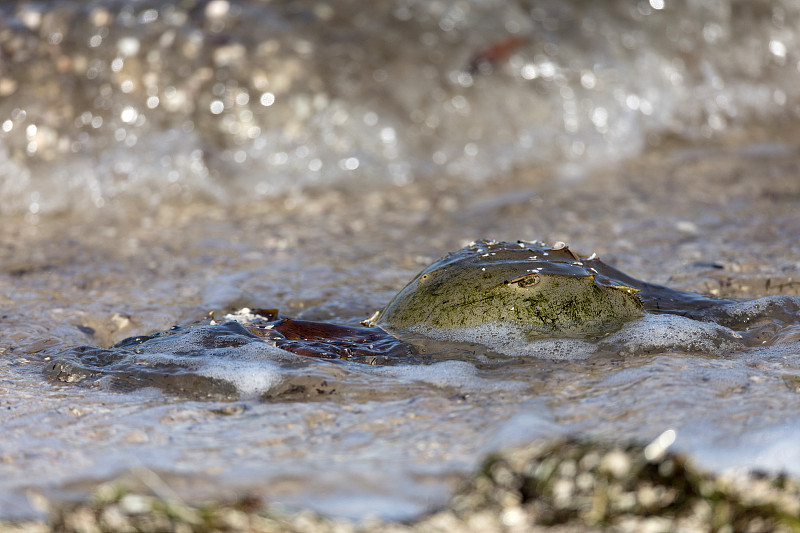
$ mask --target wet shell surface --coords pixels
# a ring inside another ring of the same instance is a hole
[[[583,258],[574,253],[562,242],[550,246],[540,242],[519,241],[515,243],[480,240],[438,260],[423,271],[397,294],[386,307],[364,323],[391,331],[417,327],[432,328],[467,328],[495,322],[529,325],[531,334],[592,334],[614,329],[625,321],[642,316],[645,310],[638,295],[639,289],[601,273],[596,267],[601,263],[595,258]]]

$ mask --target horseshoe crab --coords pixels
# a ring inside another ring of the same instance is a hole
[[[638,295],[640,289],[603,272],[596,258],[581,258],[561,242],[549,247],[545,243],[520,241],[512,243],[481,240],[442,258],[424,270],[398,293],[385,308],[363,323],[368,326],[377,326],[388,331],[403,330],[420,326],[438,328],[468,328],[491,322],[512,323],[529,327],[532,334],[551,334],[576,335],[603,332],[617,327],[623,322],[644,315],[644,306]]]
[[[425,361],[424,337],[430,337],[434,347],[444,338],[467,338],[485,326],[502,333],[506,324],[522,334],[522,343],[549,336],[572,337],[601,337],[648,313],[667,313],[741,329],[749,327],[750,315],[737,313],[737,301],[719,299],[639,281],[601,262],[596,256],[579,256],[562,242],[549,246],[540,242],[519,241],[515,243],[480,240],[438,260],[418,274],[384,308],[358,326],[282,318],[275,309],[243,310],[219,323],[212,316],[192,326],[126,339],[108,349],[81,347],[66,350],[47,365],[45,372],[54,382],[90,382],[108,378],[119,387],[132,388],[157,383],[180,390],[197,381],[190,389],[210,394],[229,394],[212,379],[191,373],[197,360],[184,361],[202,354],[204,350],[233,354],[249,343],[264,342],[288,352],[312,358],[346,360],[372,365],[391,365]],[[306,383],[294,382],[282,395],[328,394],[330,387],[325,379],[311,387]],[[181,350],[174,361],[163,358],[164,346],[169,346],[173,336],[191,336],[175,341]],[[795,316],[798,308],[794,301],[772,302],[783,315]],[[303,361],[275,359],[278,364],[291,371]],[[754,342],[760,342],[758,326],[750,335]],[[145,354],[156,354],[151,360]]]

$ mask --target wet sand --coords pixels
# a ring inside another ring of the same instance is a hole
[[[800,293],[800,182],[797,178],[799,147],[772,138],[755,143],[732,140],[704,146],[674,146],[602,168],[587,169],[576,165],[520,171],[487,185],[450,179],[370,190],[359,187],[308,191],[303,195],[224,207],[217,205],[163,206],[156,212],[131,214],[110,206],[92,222],[40,218],[35,225],[16,220],[5,221],[0,239],[2,323],[0,382],[6,423],[17,435],[48,422],[59,402],[78,410],[70,416],[80,419],[82,401],[87,413],[97,412],[89,391],[57,388],[42,395],[41,365],[61,347],[82,344],[105,347],[130,335],[147,333],[245,305],[253,307],[278,307],[287,316],[354,324],[384,304],[396,290],[433,259],[476,238],[564,240],[575,250],[591,253],[641,279],[720,296],[750,298],[767,295]],[[440,448],[429,450],[426,462],[454,456],[460,458],[453,473],[435,478],[432,501],[440,501],[476,463],[476,449],[448,442],[448,438],[467,439],[480,426],[448,436],[430,436]],[[75,437],[63,437],[67,440],[33,458],[6,448],[1,456],[3,477],[19,477],[36,464],[33,493],[47,492],[45,464],[57,468]],[[601,389],[595,406],[635,425],[638,415],[607,403]],[[100,417],[95,432],[78,439],[90,449],[107,437]],[[122,440],[148,449],[147,430],[133,428]],[[578,404],[558,421],[567,424],[593,416]],[[774,400],[789,409],[791,392],[778,383]],[[727,416],[753,418],[768,399]],[[800,336],[796,326],[780,332],[781,343],[796,343]],[[249,488],[268,500],[281,490],[249,484]],[[483,417],[499,413],[507,399],[493,406],[483,406]],[[235,483],[215,486],[220,495],[242,489]],[[80,479],[80,464],[69,468],[67,479]],[[305,489],[302,481],[289,491],[302,500]],[[165,400],[155,397],[142,400],[142,406],[159,404]],[[406,433],[390,430],[384,436],[390,440]],[[796,363],[784,363],[781,373],[791,372]],[[554,403],[574,402],[567,393]],[[180,412],[180,401],[166,402]],[[331,429],[334,440],[346,438]],[[191,502],[192,488],[184,488]]]

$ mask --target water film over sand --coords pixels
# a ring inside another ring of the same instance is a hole
[[[620,523],[586,512],[580,496],[551,504],[565,514],[524,506],[502,519],[503,477],[491,478],[491,492],[458,492],[488,453],[500,450],[516,473],[559,441],[577,474],[596,471],[581,438],[600,455],[638,441],[629,462],[637,473],[643,447],[668,434],[669,446],[702,470],[717,473],[754,469],[800,477],[797,414],[800,403],[800,191],[797,110],[796,6],[728,2],[659,9],[658,2],[587,7],[580,2],[502,5],[392,3],[390,8],[354,3],[277,6],[215,0],[186,6],[137,3],[3,5],[0,159],[0,520],[41,519],[60,502],[84,501],[101,484],[122,477],[151,496],[187,504],[251,500],[351,519],[416,520],[435,509],[484,509],[502,525],[540,523]],[[635,279],[734,301],[722,315],[649,313],[596,336],[528,339],[503,323],[438,336],[419,328],[398,335],[397,343],[355,329],[433,261],[479,239],[564,241],[578,254],[597,257]],[[353,327],[347,351],[321,358],[299,352],[288,329],[283,350],[225,316],[247,307],[260,321],[283,317]],[[729,524],[750,513],[752,504],[733,496]],[[534,442],[534,452],[513,451]]]

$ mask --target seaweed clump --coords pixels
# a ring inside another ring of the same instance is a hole
[[[638,444],[616,444],[572,439],[546,443],[538,443],[497,453],[487,458],[477,474],[451,501],[448,507],[453,515],[461,520],[481,514],[494,531],[533,531],[553,529],[560,531],[746,531],[751,532],[800,531],[800,483],[786,476],[750,473],[733,476],[715,476],[699,469],[683,455],[671,454]]]
[[[391,523],[372,520],[360,523],[332,519],[307,511],[293,513],[263,504],[258,498],[245,497],[233,502],[190,505],[175,498],[128,489],[116,481],[100,485],[90,501],[54,506],[49,523],[1,524],[3,531],[33,532],[66,531],[115,532],[119,531],[324,532],[352,533],[361,532],[525,532],[532,531],[584,532],[588,531],[651,532],[685,531],[690,532],[800,532],[800,482],[787,476],[750,473],[732,477],[718,477],[698,469],[684,457],[638,444],[619,444],[584,440],[564,439],[509,449],[489,456],[445,507],[407,523]]]

